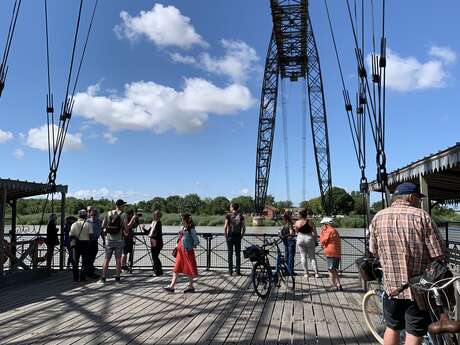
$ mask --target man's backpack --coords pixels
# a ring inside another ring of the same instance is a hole
[[[241,236],[244,219],[244,217],[239,213],[235,213],[237,214],[230,213],[228,216],[229,225],[229,229],[228,234],[231,236]]]
[[[106,228],[106,232],[109,234],[114,235],[119,234],[122,228],[122,220],[118,212],[114,211],[114,212],[108,214]]]

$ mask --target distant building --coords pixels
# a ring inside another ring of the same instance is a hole
[[[266,219],[273,220],[274,220],[278,219],[280,215],[280,210],[275,207],[270,205],[266,205],[263,212]]]

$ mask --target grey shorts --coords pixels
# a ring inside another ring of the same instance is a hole
[[[327,269],[330,270],[339,270],[340,258],[334,257],[327,257]]]
[[[122,252],[124,247],[125,247],[125,242],[122,240],[108,240],[106,245],[105,248],[105,259],[110,260],[113,254],[114,252],[115,254],[115,258],[118,258],[122,256]]]

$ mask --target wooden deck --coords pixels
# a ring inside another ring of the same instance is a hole
[[[366,329],[360,308],[361,294],[357,278],[343,278],[344,292],[327,289],[329,279],[296,277],[296,288],[293,293],[282,288],[273,290],[271,296],[265,300],[259,298],[253,293],[249,273],[239,277],[229,277],[222,272],[202,272],[197,282],[195,294],[184,295],[181,290],[186,281],[181,281],[174,294],[164,293],[163,288],[170,281],[170,274],[160,278],[149,277],[145,271],[122,277],[122,284],[117,284],[110,278],[105,286],[94,283],[83,285],[72,283],[69,272],[55,274],[44,281],[17,288],[7,288],[0,290],[0,344],[7,344],[210,344],[377,344]]]

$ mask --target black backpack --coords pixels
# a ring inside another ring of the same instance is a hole
[[[230,213],[229,215],[228,213],[229,229],[228,234],[231,236],[241,236],[241,233],[243,225],[244,217],[239,213],[234,214]]]
[[[108,215],[107,220],[106,231],[108,234],[115,235],[119,233],[120,233],[122,226],[122,220],[118,212],[115,211]]]

